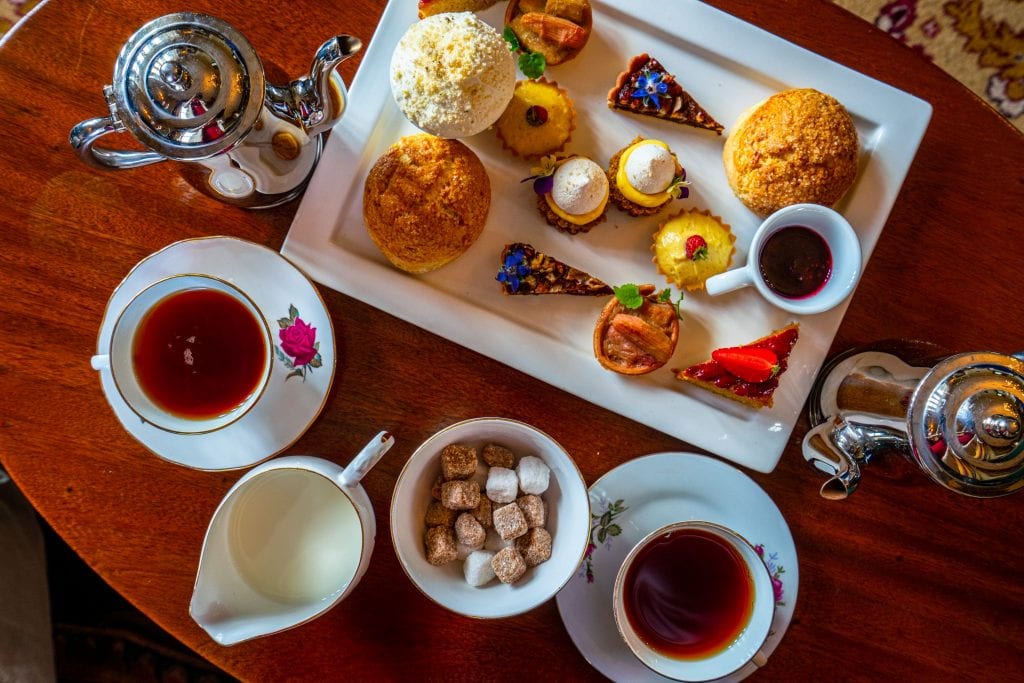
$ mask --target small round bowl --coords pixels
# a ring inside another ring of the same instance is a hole
[[[414,452],[402,470],[393,492],[390,520],[393,544],[401,565],[415,586],[434,602],[456,613],[476,618],[502,618],[526,612],[551,598],[568,582],[581,564],[589,538],[591,517],[588,492],[582,476],[571,456],[548,435],[524,423],[504,418],[487,417],[472,419],[451,425],[430,437]],[[542,495],[547,507],[547,529],[552,537],[552,554],[549,560],[527,570],[526,576],[508,586],[495,579],[481,587],[471,586],[464,578],[463,561],[457,560],[442,567],[427,563],[424,541],[426,511],[431,499],[431,487],[440,474],[440,452],[445,446],[456,443],[481,448],[492,443],[504,446],[519,456],[533,455],[542,459],[551,470],[549,487]]]

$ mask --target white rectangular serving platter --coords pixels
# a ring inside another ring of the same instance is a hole
[[[549,227],[537,213],[531,183],[519,183],[530,174],[531,164],[504,151],[492,130],[464,139],[485,164],[492,185],[492,202],[485,232],[463,256],[437,271],[416,277],[391,267],[369,238],[362,222],[362,186],[372,164],[397,138],[418,132],[400,113],[390,93],[389,66],[394,45],[417,18],[415,1],[393,0],[387,7],[350,90],[349,108],[331,135],[283,247],[282,253],[317,281],[599,405],[757,471],[769,472],[776,466],[845,311],[846,304],[820,315],[795,317],[765,303],[752,288],[713,298],[700,291],[685,296],[679,346],[667,367],[641,377],[622,376],[600,368],[593,355],[592,330],[605,298],[561,296],[505,296],[495,281],[504,244],[522,241],[611,283],[666,283],[651,261],[651,236],[661,220],[684,208],[708,209],[729,224],[737,238],[733,267],[745,263],[749,241],[760,220],[730,192],[721,160],[724,135],[608,109],[605,96],[631,56],[645,52],[658,59],[727,130],[742,112],[777,91],[808,86],[836,96],[853,115],[861,141],[860,171],[855,185],[838,207],[860,235],[865,265],[882,230],[931,116],[929,103],[828,60],[695,0],[610,2],[593,0],[595,30],[578,58],[547,70],[546,76],[570,92],[578,114],[577,128],[566,151],[588,156],[603,164],[638,135],[665,140],[677,155],[692,181],[690,196],[651,218],[632,218],[609,205],[607,221],[586,234],[571,236]],[[800,323],[800,337],[770,410],[754,410],[676,380],[671,371],[707,359],[714,348],[748,343],[794,320]],[[500,31],[505,2],[479,15]]]

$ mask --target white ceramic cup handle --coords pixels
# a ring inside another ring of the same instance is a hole
[[[764,666],[767,662],[767,656],[763,652],[759,650],[753,657],[751,661],[755,666],[759,668]]]
[[[754,284],[754,280],[751,268],[748,266],[744,266],[715,275],[709,278],[706,282],[706,291],[709,296],[715,296]]]
[[[110,357],[106,354],[102,354],[100,355],[95,355],[91,357],[91,367],[95,370],[110,370]]]
[[[394,443],[394,437],[386,431],[381,431],[358,453],[340,475],[339,482],[342,487],[351,487],[357,485],[362,479],[391,447]]]

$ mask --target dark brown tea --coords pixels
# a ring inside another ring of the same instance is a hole
[[[811,228],[800,226],[790,226],[781,229],[769,236],[763,246],[759,257],[760,271],[767,286],[781,296],[794,299],[804,298],[818,292],[831,277],[832,261],[830,249],[822,236]]]
[[[668,657],[690,660],[708,657],[724,649],[740,635],[752,615],[754,596],[753,580],[743,559],[727,541],[708,531],[684,528],[669,532],[651,540],[635,557],[625,576],[623,596],[625,612],[634,631],[650,648]]]
[[[141,321],[133,339],[132,355],[135,374],[141,388],[155,404],[170,413],[189,419],[205,419],[223,415],[240,405],[259,385],[263,376],[268,351],[264,326],[242,303],[228,294],[215,289],[201,288],[175,293],[157,302]]]

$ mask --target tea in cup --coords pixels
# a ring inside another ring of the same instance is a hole
[[[841,214],[827,207],[814,204],[798,204],[783,208],[771,215],[759,227],[752,238],[747,265],[710,277],[706,283],[707,293],[713,297],[753,284],[766,300],[778,307],[796,314],[815,314],[831,309],[847,298],[853,291],[860,277],[861,265],[861,247],[855,231]]]
[[[189,614],[217,643],[230,645],[293,627],[319,616],[349,595],[366,572],[374,546],[376,527],[371,501],[359,481],[394,443],[394,437],[382,431],[344,468],[328,460],[309,456],[290,456],[273,459],[249,471],[227,493],[211,519],[204,541]]]
[[[128,406],[146,422],[170,432],[189,434],[205,433],[225,427],[243,416],[257,402],[269,380],[272,363],[272,339],[265,318],[249,297],[232,284],[207,275],[176,275],[151,285],[135,296],[119,315],[112,331],[108,354],[92,357],[93,368],[110,370],[116,388]]]
[[[708,681],[732,674],[750,662],[760,667],[767,661],[761,650],[769,634],[775,608],[773,587],[767,568],[753,547],[734,531],[709,522],[692,521],[670,524],[649,534],[630,551],[617,574],[613,595],[613,608],[616,625],[627,646],[642,663],[658,674],[679,681]]]

